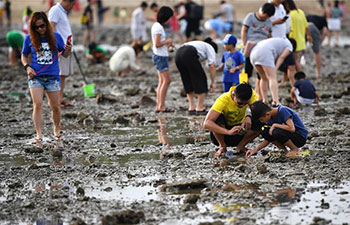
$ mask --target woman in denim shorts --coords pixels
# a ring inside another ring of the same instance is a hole
[[[60,81],[58,60],[58,56],[62,54],[64,57],[68,57],[71,52],[71,44],[69,41],[65,46],[61,35],[53,31],[46,15],[44,12],[35,12],[29,22],[29,35],[26,36],[23,46],[21,59],[28,77],[28,82],[33,104],[33,119],[36,132],[36,136],[32,143],[41,143],[42,139],[43,114],[42,109],[44,92],[46,93],[52,113],[52,120],[54,124],[54,139],[58,141],[62,139],[59,126],[60,120],[60,107],[59,103],[60,95]],[[29,62],[28,55],[31,55],[31,62]]]
[[[157,16],[157,21],[152,26],[151,31],[153,46],[153,54],[152,59],[155,66],[158,72],[158,78],[159,80],[157,90],[157,100],[156,113],[161,112],[174,112],[174,110],[166,107],[165,103],[165,99],[170,82],[171,82],[168,61],[169,52],[168,54],[168,46],[173,46],[172,39],[166,39],[165,31],[163,26],[169,23],[172,16],[173,16],[173,12],[171,8],[166,6],[164,6],[159,9]]]

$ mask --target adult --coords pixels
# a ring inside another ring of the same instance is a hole
[[[0,0],[0,26],[4,25],[3,24],[3,20],[4,8],[4,4],[3,0]]]
[[[287,12],[289,12],[290,20],[290,27],[289,38],[293,38],[296,42],[297,46],[295,52],[293,52],[294,57],[296,65],[296,70],[299,71],[297,72],[302,71],[302,67],[300,63],[300,58],[306,48],[305,34],[307,34],[307,39],[309,43],[312,43],[312,38],[310,33],[308,29],[308,26],[305,14],[304,14],[303,10],[297,8],[296,3],[292,0],[285,0],[284,2],[284,6]]]
[[[287,56],[293,51],[293,47],[291,43],[288,39],[282,38],[268,38],[270,39],[263,40],[256,44],[256,46],[251,50],[250,59],[252,64],[255,68],[259,74],[261,78],[260,89],[262,96],[263,102],[268,103],[267,91],[269,86],[272,98],[272,105],[276,105],[280,104],[279,99],[278,87],[277,78],[277,70],[282,64]]]
[[[247,46],[247,42],[249,41],[258,43],[260,41],[272,37],[272,23],[269,18],[275,13],[275,6],[270,3],[265,3],[259,10],[258,12],[254,13],[250,13],[244,18],[243,25],[241,29],[241,35],[243,47],[246,48]],[[248,80],[252,76],[253,70],[253,66],[250,61],[250,57],[247,55],[245,62],[245,71],[248,75]],[[260,87],[260,78],[258,74],[258,79],[256,79],[256,88],[255,90],[258,94],[261,98]]]
[[[230,25],[230,29],[228,31],[229,33],[233,33],[234,29],[235,14],[234,7],[233,5],[228,3],[224,0],[222,0],[220,3],[221,7],[221,11],[224,15],[224,21],[225,23]]]
[[[274,15],[270,17],[270,19],[272,22],[273,27],[272,28],[272,37],[275,37],[286,38],[286,33],[287,33],[286,29],[286,24],[285,24],[288,18],[284,7],[282,3],[285,1],[283,0],[269,0],[269,2],[273,4],[275,7],[275,11]]]
[[[252,89],[250,85],[246,83],[242,83],[237,86],[232,86],[229,91],[223,94],[218,98],[216,100],[206,117],[204,123],[204,128],[211,130],[210,137],[213,143],[219,146],[219,151],[214,154],[217,155],[224,155],[228,146],[237,146],[236,152],[243,152],[245,149],[245,145],[250,142],[259,135],[259,123],[253,123],[252,125],[251,115],[247,114],[247,108],[252,106],[257,99],[257,95]]]
[[[85,8],[83,14],[84,21],[83,22],[84,31],[83,38],[83,43],[84,47],[87,47],[88,42],[96,42],[96,36],[94,26],[94,18],[93,13],[92,6],[94,3],[94,1],[90,0],[88,0],[88,4]]]
[[[322,43],[329,31],[328,28],[328,24],[326,18],[323,16],[313,15],[310,15],[306,16],[310,33],[313,40],[312,45],[312,47],[314,54],[316,69],[316,75],[317,79],[322,77],[321,68],[322,63],[321,50],[320,52]]]
[[[306,17],[307,21],[313,23],[318,29],[321,34],[321,45],[327,35],[329,31],[328,26],[327,20],[324,16],[314,15],[307,15]]]
[[[179,19],[185,18],[187,22],[185,33],[186,38],[185,41],[186,42],[190,41],[191,35],[193,32],[196,40],[201,40],[201,38],[200,33],[201,35],[200,26],[200,21],[202,16],[200,12],[197,12],[197,9],[202,6],[200,6],[196,3],[191,0],[186,0],[186,2],[184,6],[185,7],[185,11],[179,16]]]
[[[201,62],[208,60],[208,64],[210,68],[211,83],[209,90],[210,92],[214,92],[215,88],[215,83],[216,67],[215,65],[216,61],[217,45],[213,42],[211,38],[208,38],[203,41],[194,41],[188,42],[178,49],[175,56],[175,63],[180,73],[181,77],[189,104],[188,111],[191,114],[195,113],[200,114],[206,114],[206,110],[204,104],[205,97],[208,91],[207,78],[202,66]],[[195,105],[194,100],[195,94],[197,98],[197,105]]]
[[[219,14],[219,15],[214,18],[207,20],[204,24],[204,28],[210,32],[210,38],[211,36],[212,40],[216,40],[217,38],[221,38],[223,31],[225,30],[229,31],[230,27],[225,27],[225,24],[222,18],[222,13]]]
[[[57,32],[61,35],[63,39],[65,44],[67,40],[68,36],[72,35],[71,27],[69,22],[68,15],[75,3],[75,0],[62,0],[56,4],[49,10],[48,17],[53,30]],[[73,66],[72,55],[65,57],[60,56],[58,60],[59,60],[60,75],[61,84],[60,95],[60,105],[64,107],[65,106],[71,106],[72,104],[68,102],[63,100],[64,93],[65,81],[67,77],[73,74]],[[71,42],[73,46],[73,39],[72,37]]]
[[[5,9],[7,21],[7,26],[10,27],[11,25],[11,4],[10,0],[6,0],[5,3],[5,7],[4,7]]]
[[[339,44],[339,32],[341,29],[341,19],[343,15],[343,11],[339,8],[339,1],[334,1],[334,6],[331,8],[330,17],[328,21],[329,30],[330,30],[328,38],[328,45],[330,45],[331,37],[334,32],[335,41],[335,45],[338,46]]]
[[[147,2],[142,2],[140,6],[133,11],[131,21],[131,31],[132,41],[132,45],[136,44],[140,44],[146,41],[147,40],[146,25],[146,19],[144,13],[148,6]]]
[[[18,62],[21,57],[21,51],[23,44],[24,39],[24,35],[23,33],[19,31],[13,30],[14,31],[9,31],[6,35],[6,40],[9,46],[9,62],[11,66],[13,66],[17,65]]]
[[[59,33],[54,32],[45,13],[43,12],[35,12],[30,21],[29,32],[24,41],[22,52],[22,63],[28,76],[28,82],[33,104],[33,119],[36,132],[36,136],[32,143],[41,143],[43,135],[42,136],[43,116],[43,96],[45,92],[47,96],[52,113],[51,115],[54,126],[53,128],[54,138],[57,141],[62,139],[60,132],[60,82],[58,59],[59,51],[65,57],[70,55],[72,45],[68,41],[65,45],[63,39]],[[29,55],[31,55],[31,63],[29,60]]]
[[[142,45],[138,44],[136,44],[131,47],[126,45],[121,47],[114,53],[109,62],[109,66],[111,71],[116,72],[118,76],[121,76],[128,73],[130,71],[136,72],[137,71],[143,71],[136,63],[136,58],[142,51]]]
[[[97,7],[98,23],[99,27],[100,26],[103,24],[104,18],[104,14],[111,8],[109,7],[103,7],[103,4],[102,0],[98,0],[96,1]]]

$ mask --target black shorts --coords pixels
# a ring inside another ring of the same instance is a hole
[[[207,78],[205,73],[199,60],[199,56],[198,56],[196,48],[188,45],[185,45],[177,50],[175,57],[175,63],[180,73],[181,77],[184,87],[186,93],[190,93],[193,92],[197,94],[206,93],[208,92]]]
[[[277,128],[274,129],[272,133],[272,137],[269,133],[270,126],[264,126],[261,131],[261,135],[262,135],[264,139],[270,142],[276,141],[283,144],[290,140],[299,148],[305,145],[306,141],[306,138],[305,138],[300,134],[296,132],[293,133],[283,129]]]
[[[185,32],[185,34],[187,38],[191,37],[191,33],[194,32],[195,35],[200,35],[201,33],[200,28],[199,30],[200,26],[200,21],[198,20],[187,20],[187,24]]]
[[[288,68],[288,66],[296,65],[296,64],[292,51],[285,59],[281,66],[279,67],[279,71],[286,72],[287,72]]]
[[[227,146],[233,147],[238,145],[242,139],[243,139],[244,135],[224,135],[224,141]],[[225,125],[226,130],[227,129],[230,129],[234,127],[234,126],[231,126],[227,125],[226,119],[225,118],[223,114],[221,114],[217,119],[215,122],[216,124],[221,125]],[[255,131],[259,131],[263,125],[263,124],[258,121],[252,121],[252,126],[251,130]],[[219,144],[214,135],[213,132],[210,132],[210,138],[213,144],[217,145],[218,146]],[[242,124],[237,124],[236,126],[240,126]]]
[[[252,64],[251,65],[250,57],[247,57],[245,60],[245,71],[248,75],[248,78],[252,77],[253,70],[254,68]],[[258,73],[255,74],[257,74],[257,78],[260,80],[261,79]]]

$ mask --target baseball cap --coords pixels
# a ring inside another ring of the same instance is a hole
[[[224,37],[224,38],[222,42],[220,43],[225,44],[232,44],[234,46],[236,45],[237,41],[236,37],[234,35],[228,34]]]

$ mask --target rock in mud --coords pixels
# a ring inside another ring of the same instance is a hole
[[[86,224],[82,219],[78,218],[73,218],[70,224],[71,225],[86,225]]]
[[[246,165],[242,164],[240,165],[238,165],[235,169],[235,171],[239,172],[248,173],[251,171],[251,168]]]
[[[166,184],[161,186],[160,189],[161,191],[166,192],[171,192],[175,193],[180,192],[186,190],[191,190],[202,189],[207,187],[207,180],[203,179],[200,179],[196,180],[182,181]]]
[[[264,158],[264,161],[267,162],[285,162],[287,159],[285,155],[285,151],[283,150],[272,150],[271,152],[270,150]]]
[[[326,116],[328,114],[326,110],[323,108],[318,108],[320,109],[315,109],[314,114],[316,116]]]
[[[200,225],[224,225],[224,223],[220,221],[215,221],[213,222],[202,222],[198,224]]]
[[[76,191],[76,194],[82,196],[86,195],[85,194],[85,190],[81,187],[78,187]]]
[[[9,189],[22,188],[24,187],[22,183],[18,182],[14,182],[14,183],[8,185],[8,187]]]
[[[23,208],[32,209],[36,208],[35,207],[35,204],[32,202],[28,200],[27,200],[23,202],[22,205]]]
[[[182,211],[187,211],[198,210],[198,208],[196,204],[187,204],[189,203],[182,205],[181,208]]]
[[[117,123],[125,125],[129,124],[129,120],[127,119],[122,115],[117,115],[119,116],[115,119],[116,120],[112,122]]]
[[[327,220],[323,218],[318,217],[314,217],[313,220],[313,222],[309,225],[324,225],[331,224],[331,220]]]
[[[182,153],[178,152],[162,152],[160,155],[160,159],[184,159],[185,157]]]
[[[263,164],[261,165],[257,165],[257,169],[258,173],[263,174],[267,173],[268,171],[267,167]]]
[[[190,194],[186,196],[184,200],[184,203],[192,204],[196,204],[197,200],[198,202],[199,196],[199,195],[194,194]]]
[[[99,103],[114,103],[119,102],[119,100],[116,96],[112,95],[111,94],[107,95],[100,93],[96,96],[96,102]]]
[[[125,91],[125,94],[128,96],[133,96],[137,95],[140,91],[140,88],[136,87],[132,87],[134,88],[130,88]]]
[[[140,100],[140,105],[147,106],[155,106],[156,104],[156,103],[153,99],[148,96],[142,96]]]
[[[337,110],[340,114],[345,115],[350,115],[350,109],[347,107],[343,107],[345,108],[341,108]]]
[[[111,215],[104,216],[102,219],[102,225],[106,225],[125,224],[137,224],[141,222],[145,219],[144,213],[140,211],[138,212],[136,212],[132,210],[124,210],[126,211],[116,212]]]
[[[335,137],[339,135],[343,135],[345,133],[343,131],[339,130],[333,130],[335,131],[331,131],[329,134],[330,137]]]
[[[324,198],[323,200],[322,198],[320,207],[323,209],[329,209],[330,208],[330,204],[324,201]]]
[[[35,146],[30,146],[32,147],[28,147],[24,149],[25,153],[31,154],[42,153],[43,153],[43,149]]]

